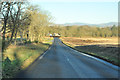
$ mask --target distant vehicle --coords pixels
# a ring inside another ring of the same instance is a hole
[[[53,37],[60,37],[60,34],[59,33],[55,33],[54,32]]]
[[[50,34],[50,37],[52,37],[52,34]]]

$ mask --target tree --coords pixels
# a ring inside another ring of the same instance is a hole
[[[46,26],[47,27],[48,27],[50,23],[51,17],[51,16],[44,12],[45,11],[39,10],[40,9],[36,6],[29,6],[26,11],[27,11],[30,16],[29,17],[31,22],[30,23],[29,28],[28,26],[29,37],[31,41],[41,41],[44,35],[45,37],[47,30]]]
[[[2,51],[5,47],[5,37],[7,25],[8,19],[9,16],[11,3],[7,2],[2,2],[0,3],[1,5],[1,10],[0,8],[1,11],[3,24],[2,28],[1,32],[2,30]]]
[[[118,36],[118,26],[117,28],[114,24],[111,28],[112,34],[112,36]]]
[[[22,8],[23,2],[12,2],[11,6],[10,15],[13,26],[12,28],[10,42],[11,42],[13,38],[14,35],[15,37],[15,43],[16,41],[17,33],[19,28],[21,15]]]
[[[6,44],[10,44],[12,41],[14,36],[15,38],[15,43],[16,41],[17,33],[19,29],[19,27],[22,21],[21,19],[22,11],[23,10],[25,6],[22,5],[25,3],[21,2],[1,2],[0,5],[1,3],[0,11],[1,9],[2,17],[1,15],[2,21],[2,25],[3,25],[1,30],[2,34],[2,49],[3,51],[5,47],[5,43],[6,39],[5,39],[7,36],[8,43]],[[9,39],[10,36],[10,41]]]

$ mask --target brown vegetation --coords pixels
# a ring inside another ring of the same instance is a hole
[[[118,40],[117,36],[116,38],[85,38],[71,37],[65,37],[61,38],[64,43],[73,48],[79,51],[84,52],[91,55],[101,58],[110,62],[117,65],[119,64],[120,60],[118,60]]]

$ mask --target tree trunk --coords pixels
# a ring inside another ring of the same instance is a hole
[[[6,30],[6,26],[7,20],[4,20],[4,27],[3,25],[4,29],[2,37],[2,53],[4,51],[5,45],[5,38]]]
[[[17,31],[16,29],[15,38],[15,46],[17,42],[16,40],[17,36]]]
[[[21,44],[23,41],[22,42],[23,39],[23,33],[24,32],[20,31],[20,35],[21,39],[20,37]]]
[[[29,34],[27,32],[27,42],[29,39]]]
[[[12,42],[15,30],[15,23],[14,25],[14,29],[13,27],[11,37],[9,42],[11,43]]]

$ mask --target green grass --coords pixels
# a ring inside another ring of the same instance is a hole
[[[47,50],[52,43],[51,43],[48,41],[53,39],[49,38],[51,39],[47,38],[47,39],[43,41],[46,43],[33,43],[19,46],[11,45],[10,45],[4,53],[3,56],[4,56],[3,59],[3,77],[6,78],[11,78],[15,76],[18,72],[25,69],[31,64],[43,53]]]
[[[44,38],[43,43],[45,43],[52,44],[53,38],[52,37],[50,38]]]

